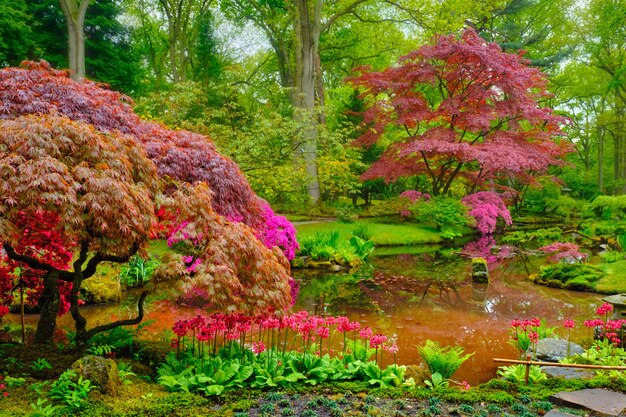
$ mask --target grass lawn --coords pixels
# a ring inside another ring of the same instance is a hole
[[[599,280],[596,285],[596,290],[601,293],[614,294],[626,292],[626,260],[621,260],[616,262],[605,264],[604,265],[606,269],[606,276]]]
[[[438,243],[442,241],[440,234],[435,227],[410,223],[402,224],[385,223],[379,218],[367,218],[365,219],[360,219],[353,223],[329,222],[319,222],[296,225],[297,237],[300,242],[304,239],[314,237],[316,233],[329,233],[333,231],[338,231],[340,235],[340,240],[349,240],[354,229],[360,225],[366,225],[369,229],[372,235],[372,239],[376,246],[387,246],[414,245],[428,243]]]

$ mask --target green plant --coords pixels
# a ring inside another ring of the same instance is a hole
[[[608,251],[603,253],[602,254],[601,252],[600,257],[604,263],[613,263],[624,259],[626,255],[624,252],[618,251]]]
[[[360,238],[364,240],[365,241],[371,240],[373,234],[370,227],[366,224],[362,223],[358,223],[352,230],[352,235]]]
[[[461,236],[460,229],[468,224],[469,220],[467,216],[467,207],[461,203],[458,199],[443,197],[438,197],[428,201],[421,201],[408,208],[418,221],[426,223],[434,223],[441,232],[441,236],[446,239],[451,239],[455,237]]]
[[[339,221],[345,223],[354,223],[358,219],[358,215],[355,213],[355,209],[351,205],[339,203],[336,208],[335,213],[336,216]]]
[[[443,347],[439,346],[438,342],[427,340],[424,345],[418,347],[419,353],[426,363],[431,374],[439,373],[444,380],[448,380],[464,362],[474,354],[464,354],[464,349],[459,346],[447,346]]]
[[[133,288],[140,287],[146,284],[160,264],[160,262],[151,258],[145,259],[136,255],[131,257],[127,264],[122,265],[122,270],[119,276],[120,282],[125,288]]]
[[[363,260],[367,260],[374,249],[374,242],[370,240],[366,241],[357,236],[353,236],[350,240],[350,243],[356,254],[359,258]]]
[[[110,345],[95,345],[90,347],[85,351],[93,355],[100,356],[109,355],[113,352],[114,348],[114,346]]]
[[[36,417],[45,417],[54,415],[58,407],[51,404],[46,404],[49,400],[42,398],[38,398],[36,403],[30,403],[30,407],[34,410],[31,416]]]
[[[515,365],[500,367],[498,371],[498,375],[510,381],[517,383],[525,383],[526,365],[520,364],[519,365]],[[528,382],[533,384],[547,380],[546,374],[542,371],[540,367],[535,365],[530,366]]]
[[[18,387],[24,384],[26,380],[25,378],[17,377],[12,377],[8,375],[4,376],[4,381],[9,388]]]
[[[52,365],[44,358],[38,358],[37,360],[33,361],[32,365],[31,363],[31,368],[35,371],[42,371],[46,369],[52,369]]]
[[[71,408],[78,410],[82,408],[87,401],[89,392],[93,389],[93,387],[90,380],[86,380],[81,376],[79,376],[75,383],[76,372],[72,370],[68,370],[61,374],[59,379],[52,384],[49,393],[50,398],[56,399],[61,401]]]
[[[448,380],[442,376],[439,372],[435,372],[431,374],[431,379],[429,380],[424,380],[424,382],[429,389],[436,390],[448,388],[449,384]]]
[[[120,362],[118,365],[118,371],[120,378],[124,384],[130,384],[133,382],[128,378],[132,376],[136,376],[136,375],[132,370],[132,366],[127,364],[124,362]]]

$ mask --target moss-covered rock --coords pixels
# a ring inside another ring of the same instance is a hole
[[[71,368],[75,371],[78,376],[82,376],[86,380],[90,380],[92,385],[98,387],[102,392],[113,396],[117,395],[119,388],[122,384],[119,374],[117,364],[111,359],[104,358],[99,356],[88,355],[74,362]]]
[[[122,294],[121,286],[116,276],[95,276],[84,281],[83,281],[81,289],[81,298],[86,302],[95,304],[120,301]]]
[[[479,283],[489,283],[489,277],[487,261],[483,258],[472,258],[472,281]]]

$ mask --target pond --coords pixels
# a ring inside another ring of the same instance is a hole
[[[602,296],[595,294],[558,290],[535,285],[527,281],[528,272],[537,271],[540,261],[513,257],[496,262],[490,267],[490,284],[472,284],[470,277],[470,261],[456,256],[441,259],[432,247],[411,248],[411,253],[398,254],[388,250],[375,253],[370,266],[355,272],[322,273],[308,270],[295,270],[295,277],[301,281],[301,288],[295,308],[318,314],[345,315],[389,336],[396,337],[399,350],[396,361],[401,364],[421,364],[416,347],[429,339],[437,341],[442,345],[458,345],[464,347],[466,352],[476,352],[453,377],[459,381],[466,380],[471,384],[483,382],[495,376],[497,367],[492,358],[517,358],[515,349],[510,344],[510,323],[512,319],[539,317],[561,330],[563,319],[575,319],[578,325],[574,340],[587,335],[581,325],[583,320],[590,318],[601,303]],[[162,330],[169,329],[176,320],[191,317],[204,311],[175,305],[171,302],[154,300],[148,306],[147,320],[153,320],[145,336],[155,338],[164,337]],[[83,312],[89,321],[89,327],[114,319],[134,316],[134,296],[119,304],[85,306]],[[73,323],[68,314],[60,320],[60,325],[70,327]],[[29,317],[29,322],[35,322],[37,317]]]

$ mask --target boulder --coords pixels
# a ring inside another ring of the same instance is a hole
[[[92,385],[99,388],[103,392],[109,395],[117,395],[119,388],[122,384],[117,365],[113,360],[99,356],[87,355],[73,363],[71,367],[76,373],[78,377],[81,376],[86,380],[90,380]]]
[[[537,360],[549,362],[558,362],[566,357],[568,353],[568,341],[566,340],[555,338],[545,338],[539,340],[537,344]],[[584,349],[578,344],[571,342],[570,345],[570,356],[583,353]]]
[[[550,366],[542,366],[541,368],[543,372],[545,372],[549,378],[577,379],[591,379],[595,377],[595,373],[592,369],[580,368],[573,368]]]

